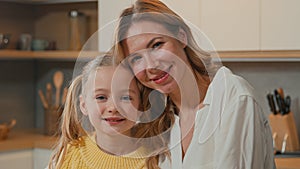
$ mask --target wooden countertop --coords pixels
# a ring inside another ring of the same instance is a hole
[[[56,142],[58,138],[44,135],[40,131],[36,130],[12,130],[9,134],[7,139],[5,140],[1,140],[0,143],[0,152],[5,151],[19,150],[24,149],[41,148],[48,149],[52,149]]]
[[[275,158],[275,161],[277,169],[300,169],[300,159],[299,157],[297,158]]]
[[[20,130],[18,131],[12,130],[7,139],[5,140],[1,140],[0,143],[0,152],[17,150],[28,149],[39,148],[48,149],[52,149],[58,139],[57,137],[54,137],[43,135],[42,132],[35,130]],[[275,162],[278,169],[299,169],[300,167],[300,159],[299,157],[297,158],[275,158]]]

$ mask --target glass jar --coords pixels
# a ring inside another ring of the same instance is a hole
[[[69,49],[72,50],[81,50],[81,49],[85,42],[87,38],[87,31],[86,27],[87,25],[87,21],[86,17],[83,13],[76,10],[71,10],[69,13],[69,21],[70,19],[69,28],[70,28],[69,33]]]

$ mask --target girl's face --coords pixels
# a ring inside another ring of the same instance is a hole
[[[187,57],[184,51],[185,45],[187,41],[185,32],[181,29],[179,31],[177,35],[174,35],[170,32],[163,26],[155,22],[147,21],[140,21],[131,25],[127,33],[127,38],[122,43],[127,60],[133,71],[138,80],[146,86],[150,88],[159,90],[164,93],[170,93],[177,89],[177,84],[183,77],[187,66],[190,67],[188,62]]]
[[[120,133],[125,135],[129,135],[130,130],[136,123],[138,111],[138,107],[140,103],[140,92],[135,81],[134,80],[130,83],[129,87],[121,84],[125,84],[124,80],[132,80],[127,78],[126,74],[122,75],[122,79],[117,79],[119,84],[118,88],[112,88],[112,80],[115,69],[111,66],[105,66],[98,68],[96,72],[91,74],[85,87],[86,94],[80,98],[82,112],[86,115],[88,115],[91,123],[94,127],[97,133],[99,132],[109,134],[115,134]]]

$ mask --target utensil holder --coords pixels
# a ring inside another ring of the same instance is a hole
[[[60,119],[63,109],[61,107],[51,106],[51,107],[44,109],[45,116],[44,119],[45,120],[44,133],[46,135],[52,136],[56,134],[59,128],[60,124]]]
[[[294,116],[292,112],[288,113],[284,115],[278,114],[274,115],[272,112],[269,116],[270,124],[272,129],[274,144],[276,151],[281,151],[282,153],[286,151],[290,152],[291,151],[298,151],[299,149],[299,140],[296,126]]]

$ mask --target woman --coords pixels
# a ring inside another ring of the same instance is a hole
[[[158,90],[168,96],[168,105],[175,105],[177,114],[175,123],[172,127],[170,144],[171,160],[165,160],[160,163],[161,168],[248,168],[263,169],[274,168],[273,150],[271,133],[268,121],[257,102],[254,90],[244,79],[233,74],[228,68],[214,64],[209,53],[202,50],[195,41],[188,25],[174,12],[161,2],[157,0],[137,0],[133,6],[126,9],[122,12],[116,34],[116,51],[120,57],[119,61],[127,64],[140,82],[149,88]]]

